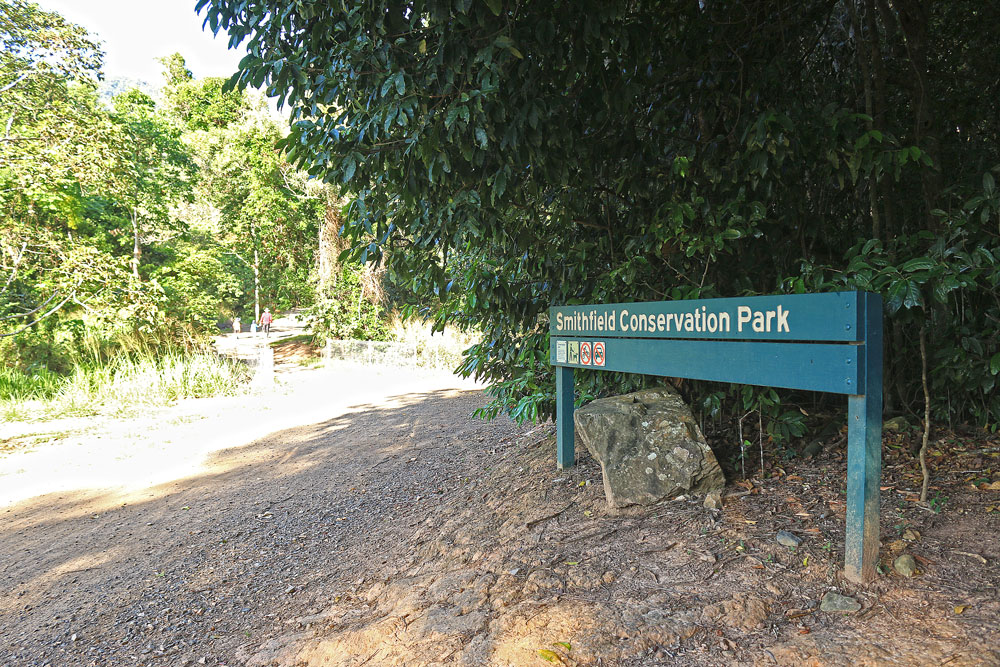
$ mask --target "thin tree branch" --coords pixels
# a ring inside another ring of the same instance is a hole
[[[27,247],[27,241],[23,241],[21,248],[14,260],[12,271],[5,284],[4,288],[0,290],[0,294],[5,293],[9,288],[18,273],[19,267],[24,255],[24,253]]]
[[[30,311],[25,312],[12,315],[8,315],[0,317],[0,321],[20,318],[29,316],[45,307],[56,298],[57,294],[54,294],[42,304]]]
[[[25,79],[32,73],[30,72],[26,72],[16,79],[10,83],[0,89],[0,93],[5,92],[13,87]]]
[[[40,317],[34,321],[11,333],[5,334],[0,334],[0,338],[10,337],[18,335],[57,311],[74,296],[75,293],[72,293],[62,301]]]
[[[222,254],[227,254],[235,256],[238,259],[248,266],[252,268],[252,264],[245,259],[235,251],[227,251]]]
[[[923,479],[920,497],[920,502],[926,502],[930,475],[927,467],[926,456],[928,446],[930,427],[930,395],[928,387],[927,370],[926,335],[926,326],[923,322],[920,328],[919,337],[922,373],[922,384],[924,396],[924,426],[922,442],[919,457]]]

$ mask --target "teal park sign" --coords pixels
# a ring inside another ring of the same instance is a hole
[[[574,369],[613,371],[828,392],[848,395],[848,422],[847,520],[845,550],[845,575],[858,582],[873,578],[878,556],[882,405],[882,305],[879,295],[854,291],[830,293],[642,303],[564,306],[550,308],[550,360],[557,370],[557,461],[560,468],[574,465]]]

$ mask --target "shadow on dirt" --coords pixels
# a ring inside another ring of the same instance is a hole
[[[954,560],[926,560],[917,579],[884,576],[867,588],[853,587],[841,580],[843,525],[839,453],[791,466],[785,476],[729,489],[723,512],[704,509],[697,498],[613,513],[604,504],[600,468],[587,456],[567,472],[554,469],[551,427],[521,428],[507,421],[480,422],[469,415],[486,400],[477,392],[442,391],[393,397],[383,405],[362,405],[334,419],[271,434],[248,445],[216,452],[200,474],[130,494],[53,494],[18,503],[0,513],[0,664],[188,664],[299,665],[543,664],[546,659],[570,665],[779,664],[998,664],[998,547],[975,542],[985,523],[969,522],[967,533],[950,532],[948,546],[986,558],[978,576],[948,582]],[[831,589],[856,597],[864,608],[856,616],[818,612],[818,600]],[[793,530],[807,539],[797,550],[773,542],[778,528]],[[938,546],[935,526],[923,524],[918,546],[928,553]],[[883,517],[883,543],[894,538],[892,518]],[[885,490],[884,507],[894,508],[892,490]]]

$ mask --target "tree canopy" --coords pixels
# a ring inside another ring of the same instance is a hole
[[[325,217],[323,188],[289,166],[277,144],[283,133],[259,100],[242,92],[223,92],[223,79],[193,79],[180,53],[164,59],[166,87],[154,97],[133,87],[102,100],[97,93],[103,53],[85,30],[28,1],[0,0],[0,233],[0,364],[26,370],[65,371],[81,360],[98,362],[122,350],[197,345],[234,313],[254,312],[259,293],[273,309],[307,306],[315,299],[309,279],[315,265],[319,222]]]
[[[483,328],[484,342],[470,351],[463,370],[492,380],[497,409],[523,417],[551,414],[553,403],[547,359],[546,309],[551,305],[862,288],[883,293],[889,315],[888,376],[890,408],[910,409],[921,403],[919,332],[930,336],[929,366],[941,416],[1000,422],[1000,400],[992,390],[1000,368],[996,324],[1000,319],[996,173],[1000,164],[1000,119],[991,107],[1000,86],[1000,52],[990,33],[1000,11],[991,3],[864,0],[649,2],[529,2],[525,0],[450,0],[314,3],[279,0],[199,0],[206,24],[248,48],[233,86],[262,85],[292,106],[292,130],[285,143],[289,156],[314,176],[345,185],[354,196],[346,223],[360,260],[386,257],[396,281],[411,287],[436,323],[473,323]],[[594,376],[583,395],[635,386],[639,378]]]

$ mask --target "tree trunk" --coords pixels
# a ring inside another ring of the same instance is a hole
[[[136,282],[140,281],[139,267],[141,255],[141,250],[139,229],[135,213],[131,214],[131,222],[133,230],[133,250],[131,262],[132,274]]]
[[[325,296],[328,290],[336,282],[336,270],[342,243],[339,236],[341,221],[339,212],[341,203],[328,194],[326,198],[326,202],[324,218],[319,227],[318,242],[318,281],[317,290],[320,297]]]
[[[253,258],[254,290],[254,303],[255,321],[259,323],[261,314],[260,303],[260,271],[259,252],[255,244]]]
[[[869,131],[874,129],[873,95],[872,89],[873,85],[870,65],[874,66],[874,63],[869,63],[869,58],[872,54],[872,48],[864,48],[871,45],[872,35],[872,27],[870,22],[866,23],[863,31],[853,0],[848,5],[850,20],[856,42],[856,54],[861,72],[864,100],[864,111],[869,118],[866,122],[866,126]],[[873,171],[868,183],[869,211],[871,222],[871,238],[879,239],[881,235],[881,226],[877,192],[877,178]],[[870,8],[860,7],[865,13],[866,17],[871,14]]]
[[[913,75],[911,89],[911,102],[913,106],[913,143],[926,152],[933,163],[932,167],[923,167],[920,172],[927,228],[933,231],[938,224],[931,211],[937,207],[937,201],[942,188],[940,175],[939,142],[935,129],[928,69],[928,54],[929,44],[927,8],[923,0],[897,0],[894,4],[897,10],[907,56]]]

